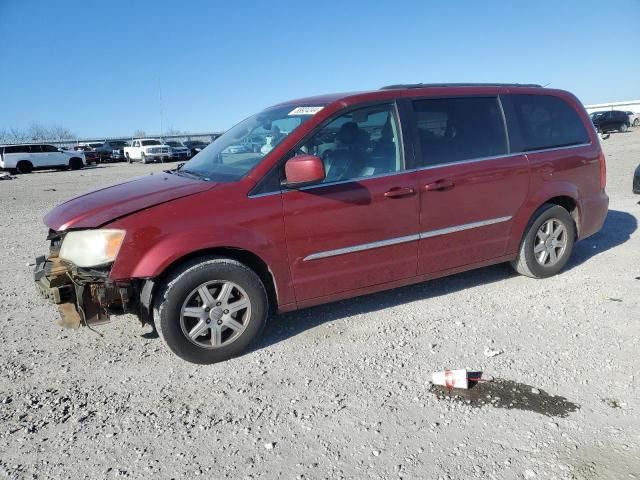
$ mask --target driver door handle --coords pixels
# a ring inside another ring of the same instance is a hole
[[[384,196],[388,198],[399,198],[409,196],[415,193],[413,188],[407,187],[395,187],[384,193]]]
[[[444,179],[435,182],[429,183],[425,185],[425,190],[430,191],[443,191],[452,189],[455,185],[453,181]]]

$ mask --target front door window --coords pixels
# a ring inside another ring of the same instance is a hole
[[[326,174],[325,183],[365,178],[403,170],[399,131],[394,104],[385,104],[362,108],[336,118],[314,135],[301,151],[319,156],[323,160]]]

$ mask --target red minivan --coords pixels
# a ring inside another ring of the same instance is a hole
[[[420,84],[391,86],[367,92],[319,96],[286,102],[261,111],[236,125],[184,165],[163,173],[154,173],[72,199],[51,211],[44,219],[49,228],[50,254],[37,259],[35,279],[42,292],[58,304],[64,326],[104,324],[113,312],[134,312],[143,323],[152,323],[172,351],[187,361],[206,364],[240,355],[262,331],[270,311],[283,312],[414,283],[496,263],[509,261],[518,272],[539,279],[559,273],[569,258],[575,242],[599,231],[607,214],[608,198],[605,192],[605,161],[598,137],[583,107],[573,94],[534,85]]]

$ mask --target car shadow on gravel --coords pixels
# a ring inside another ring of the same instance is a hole
[[[411,302],[433,298],[459,291],[504,280],[516,274],[507,263],[465,272],[408,286],[355,298],[326,304],[280,315],[272,315],[262,336],[253,345],[250,351],[258,350],[280,342],[322,324],[362,314],[366,314]],[[637,219],[628,213],[614,210],[610,210],[601,231],[585,240],[577,243],[572,258],[565,270],[572,269],[593,257],[626,242],[637,228]]]
[[[568,270],[580,265],[591,258],[599,254],[616,247],[628,241],[637,228],[637,219],[629,213],[615,210],[609,210],[603,226],[599,232],[575,245],[574,252],[565,269]]]
[[[253,345],[252,351],[258,350],[280,342],[322,324],[362,314],[366,314],[416,301],[434,298],[470,288],[503,280],[515,274],[507,263],[492,266],[457,274],[412,285],[308,308],[297,311],[271,316],[263,334]]]

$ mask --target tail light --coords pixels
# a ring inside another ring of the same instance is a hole
[[[601,149],[599,156],[599,163],[600,183],[600,187],[603,191],[604,190],[606,186],[606,162],[604,154],[602,150]]]

